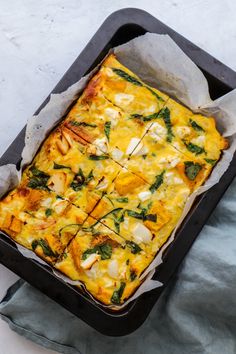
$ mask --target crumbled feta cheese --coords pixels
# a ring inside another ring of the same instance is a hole
[[[105,109],[105,113],[109,118],[117,120],[119,117],[119,113],[116,109],[108,107],[108,108]]]
[[[201,147],[203,147],[205,142],[205,136],[203,135],[202,135],[198,136],[198,137],[191,140],[192,143]]]
[[[173,183],[172,182],[173,176],[173,172],[166,172],[165,175],[165,181],[169,184]]]
[[[133,95],[123,93],[119,93],[115,95],[115,102],[118,106],[120,104],[127,105],[128,105],[133,101],[134,97]]]
[[[107,153],[108,151],[108,143],[106,137],[102,137],[104,138],[98,138],[94,141],[94,145],[95,145],[100,149],[96,149],[96,155],[99,156],[103,154],[103,153]]]
[[[122,156],[123,158],[124,153],[120,150],[118,148],[114,148],[112,151],[111,156],[112,154],[112,158],[118,161],[121,160]]]
[[[182,139],[184,138],[191,133],[191,128],[187,126],[177,126],[176,129],[176,134]]]
[[[141,144],[141,139],[135,137],[131,139],[126,151],[127,156],[128,155],[132,153],[135,148],[135,150],[136,152],[140,150],[143,146],[142,142]]]
[[[153,139],[157,141],[161,140],[165,138],[167,132],[165,127],[164,127],[160,124],[158,122],[154,122],[150,128],[150,135]]]
[[[60,199],[56,200],[53,204],[53,208],[56,213],[59,214],[59,215],[63,213],[66,208],[67,208],[69,204],[67,200],[61,200]]]
[[[105,70],[108,77],[110,77],[115,76],[115,75],[112,69],[108,67],[106,67]]]
[[[129,224],[129,218],[128,217],[124,217],[123,227],[127,230],[128,230]]]
[[[148,243],[150,242],[152,238],[152,234],[148,228],[141,223],[137,222],[139,223],[136,223],[133,229],[133,234],[135,242],[140,243]]]
[[[172,146],[176,148],[178,150],[182,149],[181,148],[179,143],[174,141],[172,144]]]
[[[149,150],[146,146],[143,145],[143,143],[140,143],[135,149],[133,152],[133,155],[140,156],[142,156],[148,154]]]
[[[110,262],[109,260],[108,268],[108,272],[109,276],[113,278],[117,278],[118,276],[118,264],[117,260],[111,260]]]
[[[46,198],[41,201],[41,206],[46,207],[46,208],[50,207],[52,200],[52,198]]]
[[[156,112],[157,108],[157,106],[153,104],[154,105],[152,105],[148,107],[143,110],[143,114],[146,115],[151,114]]]
[[[173,157],[172,161],[170,161],[170,167],[174,168],[180,161],[180,158],[176,157]]]
[[[182,179],[178,177],[174,177],[173,182],[173,184],[177,184],[176,185],[184,183],[183,182],[183,180]]]
[[[105,190],[108,186],[108,180],[106,178],[102,179],[102,181],[97,185],[96,189],[99,190]]]
[[[97,262],[97,260],[101,257],[98,254],[94,253],[90,255],[89,255],[87,259],[81,262],[81,264],[80,264],[83,269],[90,269],[95,262]]]
[[[149,199],[150,199],[151,195],[151,192],[149,191],[143,191],[145,192],[140,192],[138,195],[138,196],[141,201],[145,201]]]
[[[165,167],[169,168],[173,168],[180,162],[180,158],[176,157],[177,156],[168,155],[167,156],[161,157],[159,161],[159,163],[165,165]]]
[[[86,275],[90,278],[95,279],[99,276],[101,272],[99,272],[99,265],[96,261],[89,270],[85,270]]]

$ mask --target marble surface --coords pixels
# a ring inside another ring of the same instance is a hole
[[[167,0],[163,1],[153,0],[66,0],[7,0],[0,0],[0,155],[3,153],[30,117],[63,75],[107,16],[114,11],[126,7],[134,7],[146,10],[236,71],[236,26],[235,22],[236,2],[232,0]],[[4,322],[0,321],[1,354],[32,354],[55,353],[32,343],[12,332]],[[5,291],[18,277],[0,265],[0,299],[4,295]]]

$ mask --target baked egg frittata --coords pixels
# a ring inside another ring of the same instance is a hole
[[[189,196],[203,184],[228,145],[227,140],[217,131],[214,118],[194,113],[155,88],[149,86],[117,60],[114,54],[110,54],[104,61],[66,117],[51,133],[42,145],[31,164],[23,172],[20,184],[0,201],[0,229],[9,235],[13,240],[36,253],[40,257],[71,279],[80,282],[95,299],[106,305],[120,305],[131,296],[143,280],[142,274],[168,239],[179,220]]]

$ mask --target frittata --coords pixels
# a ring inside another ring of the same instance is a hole
[[[142,274],[168,239],[179,220],[189,196],[203,184],[228,145],[227,140],[221,136],[216,127],[214,118],[194,113],[155,88],[149,86],[117,60],[114,54],[110,54],[106,59],[65,118],[51,133],[42,145],[31,164],[24,170],[19,186],[5,196],[0,202],[0,228],[18,243],[31,250],[51,265],[71,279],[79,281],[92,297],[106,305],[120,305],[131,296],[143,280]]]

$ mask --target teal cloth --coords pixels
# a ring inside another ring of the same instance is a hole
[[[20,334],[44,346],[66,354],[134,354],[186,354],[223,354],[236,354],[236,348],[236,190],[236,179],[228,190],[194,244],[183,263],[177,275],[153,309],[146,322],[136,331],[128,336],[117,338],[107,337],[100,334],[35,289],[22,281],[18,282],[10,289],[0,305],[0,311],[2,318],[8,322],[11,328]]]

